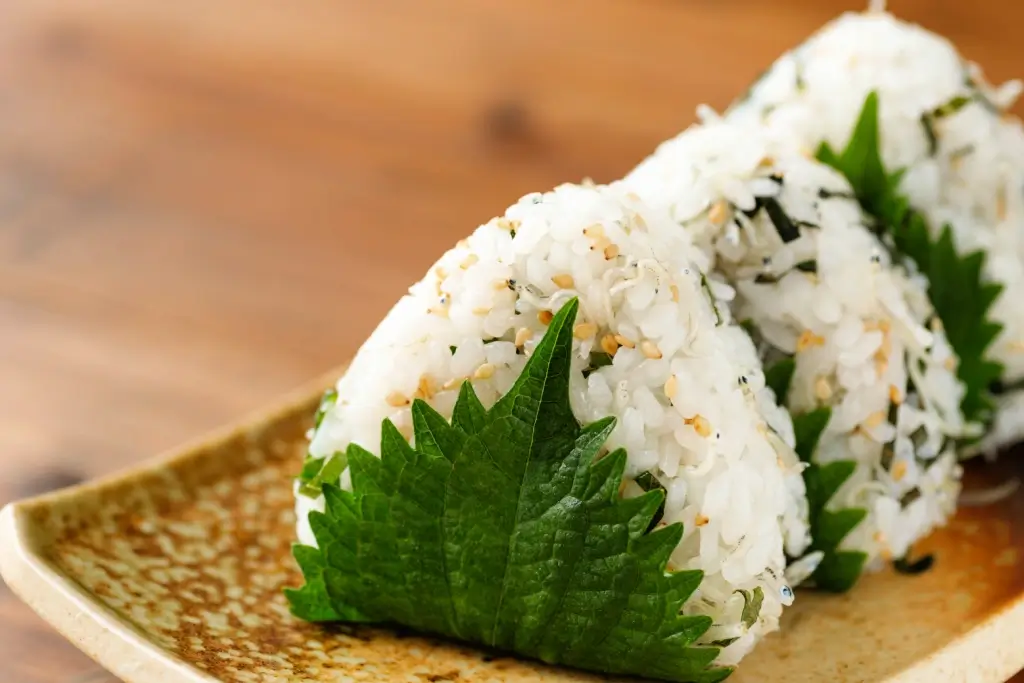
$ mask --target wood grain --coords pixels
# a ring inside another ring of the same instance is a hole
[[[444,248],[526,192],[581,178],[614,179],[692,119],[697,102],[723,106],[777,55],[841,10],[863,5],[839,0],[433,0],[306,0],[299,5],[273,0],[5,0],[0,22],[0,503],[125,466],[246,411],[349,356],[396,298]],[[968,4],[934,0],[894,0],[893,9],[951,37],[996,80],[1012,77],[1024,54],[1017,32],[1024,6],[991,0]],[[0,680],[32,682],[106,681],[105,676],[30,615],[0,586]]]

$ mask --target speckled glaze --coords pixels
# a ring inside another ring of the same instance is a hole
[[[597,681],[605,679],[383,629],[339,627],[324,629],[291,618],[280,588],[300,582],[289,553],[294,524],[290,479],[300,468],[308,422],[325,382],[319,382],[278,407],[235,427],[194,443],[141,469],[104,481],[10,506],[0,516],[0,571],[13,590],[81,649],[129,683],[267,683],[376,681],[387,682]],[[950,527],[933,537],[921,551],[937,553],[936,568],[916,578],[887,573],[867,577],[850,595],[834,597],[802,592],[784,619],[782,633],[769,637],[730,680],[735,683],[810,682],[932,683],[939,681],[1002,682],[1024,664],[1024,580],[1024,494],[994,506],[962,510]]]

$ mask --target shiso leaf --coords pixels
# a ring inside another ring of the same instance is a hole
[[[413,403],[414,446],[410,446],[389,420],[383,422],[380,459],[353,444],[348,450],[352,492],[325,483],[326,511],[308,515],[319,549],[297,547],[295,552],[307,585],[288,594],[295,616],[310,620],[390,622],[555,663],[616,675],[636,675],[678,682],[710,682],[724,679],[732,669],[711,666],[720,649],[692,645],[712,624],[710,617],[681,615],[682,606],[702,582],[702,571],[665,572],[669,555],[683,536],[680,523],[647,531],[665,495],[659,488],[627,500],[618,497],[627,458],[622,450],[599,456],[615,424],[613,417],[580,427],[568,404],[573,326],[579,304],[574,298],[557,313],[514,386],[489,411],[483,408],[468,382],[462,388],[451,424],[421,400]]]
[[[759,586],[750,591],[742,590],[738,591],[744,599],[744,605],[741,616],[741,622],[748,628],[752,627],[759,617],[764,597],[764,593],[762,588]]]
[[[843,539],[865,518],[867,511],[860,508],[825,509],[827,505],[856,469],[855,461],[837,461],[822,465],[813,462],[812,457],[831,416],[831,408],[824,407],[793,418],[797,453],[803,461],[809,463],[803,474],[807,493],[812,540],[812,545],[808,552],[821,551],[824,555],[811,578],[819,588],[835,592],[844,592],[853,586],[862,571],[867,559],[866,553],[838,549]]]
[[[337,452],[323,459],[307,457],[300,479],[299,493],[308,497],[317,498],[321,495],[324,484],[337,483],[348,462],[348,455],[343,452]],[[306,480],[307,475],[315,470],[315,474]]]
[[[988,318],[989,310],[1002,289],[999,284],[983,282],[982,275],[985,253],[978,251],[961,254],[957,251],[951,228],[946,224],[935,239],[923,215],[911,209],[908,200],[898,189],[904,174],[904,169],[887,172],[881,160],[877,93],[871,93],[866,99],[848,144],[840,155],[825,142],[819,147],[817,159],[839,170],[850,182],[861,205],[877,221],[879,230],[890,238],[897,251],[915,262],[918,269],[927,278],[929,298],[946,332],[950,344],[959,357],[957,376],[964,383],[966,391],[961,406],[966,420],[990,422],[994,409],[990,388],[1002,377],[1003,365],[986,358],[986,353],[1002,327]],[[933,115],[945,115],[964,105],[967,101],[954,100]]]

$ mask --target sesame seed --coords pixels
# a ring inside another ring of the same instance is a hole
[[[894,404],[899,405],[903,402],[904,398],[901,391],[896,385],[890,383],[889,388],[889,395],[890,401]]]
[[[774,159],[770,156],[765,156],[759,161],[758,166],[760,168],[765,168],[770,167],[774,165]]]
[[[934,316],[931,320],[929,326],[933,332],[939,332],[943,330],[944,326],[941,320],[938,316]]]
[[[619,345],[630,349],[635,348],[635,342],[621,335],[617,334],[614,335],[614,339]]]
[[[460,386],[463,382],[465,378],[452,378],[444,383],[442,386],[442,390],[451,390],[456,388]]]
[[[674,284],[670,285],[671,298],[673,302],[678,302],[680,298],[680,294],[678,286]]]
[[[434,396],[436,392],[436,387],[432,378],[427,375],[422,375],[418,384],[416,395],[421,398],[428,400]]]
[[[695,526],[700,527],[707,525],[709,523],[710,519],[706,516],[702,514],[697,514],[694,521]]]
[[[619,247],[613,244],[604,248],[604,256],[606,260],[611,260],[615,258],[619,255]]]
[[[603,336],[600,343],[602,350],[606,353],[613,356],[617,352],[619,345],[616,341],[613,335],[608,334]]]
[[[553,315],[551,311],[543,310],[537,313],[539,322],[544,325],[549,325],[553,319]]]
[[[815,381],[814,388],[816,397],[821,401],[826,401],[832,397],[833,391],[827,378],[823,376],[819,376]]]
[[[394,407],[402,407],[408,405],[410,402],[407,396],[401,393],[396,391],[388,394],[385,399],[388,405]]]
[[[664,393],[669,399],[673,399],[676,396],[678,388],[678,381],[675,375],[671,375],[664,385]]]
[[[448,307],[439,305],[438,306],[434,306],[427,310],[430,313],[445,318],[449,317]]]
[[[646,230],[647,226],[646,222],[642,216],[636,213],[633,218],[633,223],[637,229],[642,230]]]
[[[509,231],[515,231],[520,226],[520,221],[516,220],[512,220],[504,217],[496,218],[496,226],[501,229]]]
[[[595,323],[588,322],[586,323],[581,323],[575,326],[573,331],[574,335],[577,339],[585,340],[594,337],[598,329]]]
[[[479,257],[475,254],[469,254],[460,264],[460,268],[464,270],[467,269],[479,261]]]
[[[436,276],[440,279],[444,279],[447,278],[448,274],[447,270],[441,266],[437,266],[434,271]]]
[[[602,251],[607,247],[612,245],[612,241],[605,236],[600,236],[595,238],[591,247],[589,248],[593,251]]]
[[[474,378],[483,380],[493,377],[495,370],[495,366],[490,363],[484,363],[478,367],[474,374]]]
[[[1007,200],[1005,187],[1001,187],[997,194],[996,203],[996,212],[997,218],[1001,221],[1005,219],[1007,214]]]
[[[722,225],[728,220],[729,214],[729,205],[724,199],[720,199],[713,204],[709,210],[708,217],[711,222],[716,225]]]
[[[662,353],[655,343],[645,339],[641,344],[641,350],[644,356],[650,359],[658,359],[662,358]]]
[[[799,352],[804,351],[813,346],[820,346],[824,344],[825,340],[822,336],[814,334],[811,330],[808,329],[803,331],[797,341],[796,350]]]
[[[875,411],[866,418],[864,422],[865,427],[871,429],[877,427],[884,421],[886,416],[884,411]]]
[[[888,359],[882,358],[875,358],[875,364],[876,374],[880,377],[886,373],[888,369]]]
[[[523,327],[518,330],[516,334],[515,341],[515,345],[518,347],[523,347],[528,340],[533,336],[533,332],[529,328]]]
[[[906,474],[908,467],[906,461],[901,461],[894,464],[891,471],[891,475],[894,481],[898,482],[902,480]]]
[[[473,315],[487,315],[493,309],[490,307],[477,307],[472,310]]]
[[[635,202],[639,202],[640,198],[636,193],[632,192],[627,192],[626,197],[630,200]]]
[[[692,426],[699,436],[706,438],[710,436],[712,432],[711,426],[708,420],[698,413],[692,420]]]
[[[568,289],[573,288],[575,284],[572,276],[568,274],[560,274],[552,277],[551,280],[559,287],[563,289]]]
[[[469,242],[465,239],[461,239],[456,244],[457,248],[460,248],[465,249],[469,247]]]
[[[584,236],[591,238],[603,237],[605,233],[603,226],[600,224],[595,224],[583,229]]]

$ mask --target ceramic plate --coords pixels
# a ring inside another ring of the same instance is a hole
[[[0,518],[0,573],[15,592],[78,647],[128,683],[267,683],[372,681],[391,682],[595,681],[604,679],[383,629],[339,627],[325,630],[291,618],[280,590],[300,580],[289,553],[294,521],[290,478],[299,470],[304,452],[304,435],[326,379],[289,398],[281,405],[124,475],[6,507]],[[886,573],[867,576],[849,596],[821,596],[804,590],[786,613],[782,632],[768,637],[730,680],[734,683],[809,682],[920,683],[959,681],[1002,683],[1024,664],[1024,562],[1024,492],[989,507],[963,508],[951,525],[931,538],[920,550],[937,554],[934,569],[917,577]],[[974,469],[970,474],[974,485],[1003,474]],[[1008,456],[1003,468],[1020,463]]]

